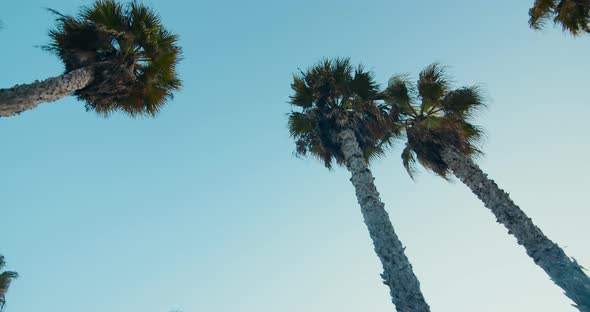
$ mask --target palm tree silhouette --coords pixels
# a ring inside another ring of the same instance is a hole
[[[374,245],[374,249],[381,261],[384,271],[382,275],[385,284],[389,287],[392,299],[397,311],[412,312],[430,311],[421,291],[419,282],[396,234],[375,186],[373,176],[368,167],[368,160],[383,153],[383,149],[395,135],[387,106],[377,103],[378,89],[371,72],[366,71],[360,66],[355,69],[350,63],[349,59],[334,59],[321,62],[300,75],[294,77],[292,88],[295,93],[291,98],[291,104],[298,109],[289,114],[289,128],[291,136],[296,140],[296,152],[301,155],[309,154],[320,159],[329,169],[334,163],[346,166],[352,175],[351,181],[355,189],[358,202]]]
[[[407,75],[397,75],[392,78],[384,94],[385,101],[391,105],[399,127],[406,133],[406,145],[402,153],[402,162],[411,176],[414,172],[416,161],[446,180],[451,172],[470,189],[508,230],[525,249],[527,253],[565,293],[574,302],[580,311],[590,312],[590,280],[575,260],[569,258],[559,246],[550,240],[510,198],[508,194],[504,191],[477,166],[472,158],[482,152],[476,147],[483,133],[478,126],[472,124],[471,120],[477,111],[484,106],[483,97],[479,88],[474,86],[452,89],[443,67],[437,64],[431,64],[420,73],[417,85],[410,82]]]

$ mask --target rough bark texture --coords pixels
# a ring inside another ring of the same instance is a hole
[[[502,224],[507,228],[509,233],[514,235],[520,245],[524,246],[528,255],[544,270],[555,283],[565,291],[566,296],[570,298],[581,312],[590,312],[590,279],[583,271],[580,265],[574,260],[568,257],[560,247],[545,236],[542,232],[532,221],[510,198],[508,194],[504,191],[492,180],[470,159],[465,157],[451,148],[446,148],[441,156],[458,178],[473,191],[476,196],[491,210],[496,217],[498,222]]]
[[[337,135],[349,170],[352,174],[351,182],[355,188],[357,198],[366,224],[374,245],[374,249],[381,261],[384,271],[382,275],[384,282],[390,289],[393,304],[398,312],[425,312],[430,310],[420,289],[419,281],[413,272],[412,267],[404,252],[404,248],[397,236],[374,184],[374,178],[368,167],[353,131],[345,130]]]
[[[49,78],[43,81],[36,81],[30,84],[18,85],[8,89],[0,89],[0,117],[7,117],[16,115],[26,110],[34,109],[39,103],[55,101],[69,95],[74,92],[87,86],[93,81],[94,75],[94,67],[85,67],[70,72],[61,76]]]

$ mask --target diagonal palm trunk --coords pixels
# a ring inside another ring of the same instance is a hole
[[[384,271],[382,275],[385,284],[389,287],[392,300],[398,312],[426,312],[430,310],[420,289],[419,281],[413,272],[412,267],[404,252],[404,248],[396,234],[374,184],[374,178],[368,167],[353,130],[344,130],[337,135],[341,145],[341,149],[346,161],[347,167],[352,174],[351,182],[355,188],[357,199],[361,207],[361,210],[376,252],[381,261]]]
[[[590,278],[582,271],[582,267],[574,260],[569,258],[560,247],[545,236],[542,232],[532,221],[510,198],[508,194],[504,191],[492,180],[472,161],[451,148],[447,148],[442,153],[442,158],[457,177],[472,190],[472,191],[496,217],[498,222],[504,225],[508,230],[509,234],[513,234],[517,238],[518,244],[523,245],[527,253],[549,276],[555,283],[565,291],[566,296],[570,298],[581,312],[590,312]]]
[[[37,81],[30,84],[18,85],[8,89],[0,89],[0,117],[7,117],[16,115],[24,111],[35,108],[39,104],[45,102],[52,102],[67,96],[76,91],[82,89],[90,84],[93,80],[95,71],[93,66],[89,66],[74,70],[68,73],[41,81]]]

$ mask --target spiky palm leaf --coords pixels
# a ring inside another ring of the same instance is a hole
[[[420,73],[418,81],[414,84],[409,80],[407,75],[397,75],[392,78],[383,94],[385,101],[400,117],[395,123],[404,129],[407,139],[405,148],[402,153],[402,163],[412,178],[416,170],[416,162],[446,179],[449,172],[448,166],[441,158],[441,150],[451,146],[466,156],[471,157],[479,153],[478,144],[484,132],[478,127],[472,124],[470,120],[478,110],[484,106],[481,89],[475,86],[452,89],[444,67],[436,63],[428,66]]]
[[[125,6],[112,0],[98,0],[93,5],[82,8],[77,17],[64,15],[56,11],[58,26],[50,32],[51,43],[44,48],[56,53],[62,60],[67,72],[87,66],[96,66],[96,74],[93,83],[87,87],[74,93],[81,99],[85,101],[87,109],[106,115],[115,111],[121,111],[134,115],[155,115],[167,101],[173,98],[173,92],[181,88],[181,82],[177,75],[176,66],[181,56],[181,49],[177,46],[178,37],[164,28],[159,17],[150,9],[137,2],[133,2]]]
[[[590,32],[590,0],[536,0],[533,7],[529,11],[530,20],[529,21],[530,26],[536,29],[540,29],[547,21],[552,19],[554,23],[560,25],[564,31],[568,31],[575,36],[584,33]]]
[[[395,135],[391,116],[387,106],[376,101],[379,90],[371,72],[366,70],[361,66],[353,67],[349,59],[343,58],[327,59],[294,77],[291,86],[294,92],[290,99],[291,104],[299,109],[290,113],[288,125],[291,136],[296,140],[296,152],[301,155],[309,154],[323,161],[326,167],[330,168],[334,161],[338,164],[344,164],[344,158],[334,137],[339,130],[349,128],[354,131],[367,160],[382,155],[384,149]]]
[[[4,307],[6,301],[5,300],[5,295],[8,290],[11,281],[19,276],[16,272],[6,271],[1,273],[0,274],[0,311],[2,311]],[[0,270],[4,269],[6,262],[5,264],[4,256],[0,254]]]

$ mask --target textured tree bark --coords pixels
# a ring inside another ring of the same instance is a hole
[[[8,89],[0,89],[0,117],[7,117],[16,115],[26,110],[34,109],[39,103],[55,101],[69,95],[74,92],[85,87],[93,81],[94,75],[94,67],[90,66],[78,69],[57,77],[53,77],[42,81],[36,81],[30,84],[18,85]]]
[[[374,183],[374,178],[364,158],[353,130],[344,130],[337,135],[348,168],[352,175],[351,181],[355,189],[358,202],[360,204],[365,223],[368,229],[374,245],[374,249],[381,261],[384,271],[382,275],[384,282],[390,289],[393,304],[398,312],[426,312],[430,310],[420,289],[420,284],[404,251],[404,247],[395,232]]]
[[[498,222],[502,224],[508,229],[508,233],[514,235],[520,245],[524,246],[527,253],[549,276],[555,283],[565,291],[566,296],[570,298],[581,312],[590,312],[590,279],[583,271],[581,266],[574,260],[568,257],[562,249],[548,238],[541,231],[532,221],[510,198],[508,194],[504,191],[492,180],[470,159],[451,148],[447,148],[442,153],[442,158],[457,177],[472,190],[472,191],[496,217]]]

